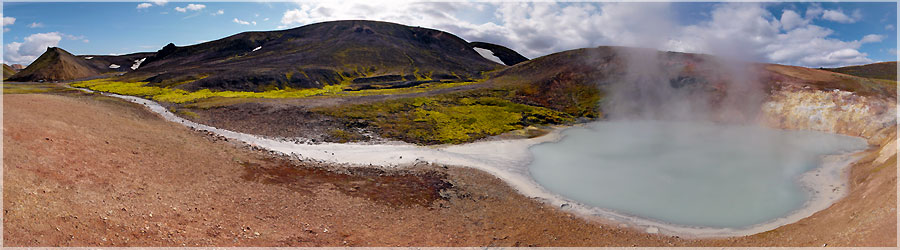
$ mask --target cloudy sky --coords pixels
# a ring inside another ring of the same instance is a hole
[[[275,2],[170,2],[157,0],[148,2],[54,3],[3,2],[3,62],[29,64],[49,46],[59,46],[75,54],[121,54],[157,50],[171,42],[181,46],[213,40],[244,31],[261,31],[291,28],[328,20],[363,19],[388,21],[443,30],[453,33],[469,41],[483,41],[505,45],[531,58],[571,49],[609,45],[640,46],[672,51],[708,53],[757,61],[813,67],[829,67],[897,60],[897,3],[833,3],[603,3],[591,2],[571,3],[483,2],[327,1]]]

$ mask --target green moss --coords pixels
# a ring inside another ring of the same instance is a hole
[[[104,79],[99,79],[74,83],[70,86],[88,88],[92,90],[119,94],[136,96],[147,97],[157,101],[176,103],[185,103],[207,98],[216,97],[245,98],[299,98],[341,91],[340,86],[332,85],[326,86],[322,88],[306,89],[295,89],[289,88],[273,90],[262,92],[230,91],[214,91],[207,89],[190,92],[185,90],[148,86],[146,82],[117,82]]]
[[[28,94],[35,93],[68,92],[73,90],[60,87],[54,84],[30,84],[32,83],[24,84],[15,84],[3,83],[3,94]]]
[[[382,136],[420,144],[464,143],[533,125],[557,124],[572,122],[572,118],[564,113],[540,107],[514,103],[500,98],[479,96],[462,96],[466,94],[448,94],[434,97],[426,97],[406,98],[367,104],[323,108],[316,111],[358,123],[362,121],[376,128]]]
[[[285,77],[289,82],[291,78],[292,78],[293,74],[293,72],[288,72],[286,74],[285,72]]]
[[[328,131],[328,135],[330,136],[332,140],[336,142],[343,143],[359,141],[365,139],[365,136],[359,134],[346,131],[346,130],[336,128]]]
[[[189,110],[181,109],[170,108],[169,110],[173,113],[180,116],[195,119],[199,118],[198,114]]]
[[[519,121],[520,122],[523,114],[512,112],[499,106],[474,105],[462,105],[456,106],[439,107],[433,110],[427,110],[420,108],[414,109],[414,122],[423,122],[433,129],[432,133],[418,136],[430,139],[444,143],[452,143],[465,142],[482,136],[495,135],[520,128]]]
[[[214,91],[207,89],[192,92],[186,90],[155,86],[149,86],[147,82],[120,82],[107,79],[99,79],[72,83],[71,86],[91,89],[97,91],[144,97],[158,101],[174,103],[190,103],[205,99],[218,97],[223,98],[265,98],[269,99],[284,98],[302,98],[314,96],[359,96],[417,93],[466,85],[480,83],[480,81],[446,83],[440,82],[428,83],[412,87],[391,89],[372,89],[356,91],[344,91],[344,87],[351,84],[352,78],[345,78],[340,85],[327,85],[322,88],[297,89],[289,88],[279,88],[274,84],[269,86],[262,92],[232,91]]]

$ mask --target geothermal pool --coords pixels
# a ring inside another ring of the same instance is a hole
[[[555,142],[547,142],[530,147],[533,158],[528,168],[533,179],[548,190],[587,206],[591,206],[665,223],[686,226],[725,228],[745,228],[789,215],[792,211],[802,208],[814,193],[799,183],[800,175],[821,166],[822,156],[866,149],[867,143],[863,138],[808,131],[789,131],[750,126],[729,126],[705,123],[643,121],[618,122],[596,122],[583,127],[570,128],[562,132],[563,138]]]
[[[277,138],[269,138],[212,127],[180,118],[158,103],[137,97],[103,93],[145,106],[165,119],[194,129],[207,131],[255,146],[308,160],[362,166],[409,166],[424,162],[477,168],[499,177],[522,194],[571,211],[594,218],[606,218],[621,226],[636,227],[649,232],[686,236],[717,237],[750,235],[795,222],[829,206],[847,192],[840,172],[858,157],[847,154],[822,157],[827,154],[837,154],[864,149],[867,143],[860,138],[805,131],[786,131],[755,127],[723,126],[705,123],[654,122],[599,122],[552,130],[550,134],[535,138],[511,140],[488,140],[458,145],[423,147],[400,142],[369,144],[363,143],[342,143],[300,144]]]

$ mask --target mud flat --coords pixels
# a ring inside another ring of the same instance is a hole
[[[528,168],[532,156],[529,147],[541,143],[559,141],[565,128],[557,128],[545,136],[529,139],[507,140],[489,140],[460,145],[447,145],[427,147],[399,142],[377,144],[347,143],[298,144],[288,140],[268,138],[221,129],[197,123],[178,117],[156,102],[137,97],[103,93],[143,105],[168,120],[199,130],[205,130],[232,139],[239,140],[251,145],[307,160],[363,166],[405,166],[427,163],[470,167],[482,170],[500,178],[522,194],[575,213],[589,220],[598,220],[626,227],[634,227],[646,232],[694,238],[744,236],[771,230],[780,226],[796,222],[828,207],[846,194],[846,188],[834,188],[847,186],[846,167],[860,158],[851,154],[824,156],[822,165],[802,175],[799,181],[811,196],[801,209],[795,210],[786,216],[745,228],[727,228],[699,227],[676,225],[629,215],[586,205],[549,191],[534,181]]]

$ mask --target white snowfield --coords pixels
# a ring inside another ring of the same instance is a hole
[[[142,58],[142,59],[135,60],[135,62],[131,67],[132,70],[136,70],[141,64],[142,62],[146,60],[146,58]]]
[[[263,47],[261,46],[255,48],[250,52],[254,52],[261,49]]]
[[[483,57],[492,61],[505,65],[499,57],[495,56],[493,52],[489,50],[481,48],[472,48],[477,52]]]
[[[112,64],[108,67],[112,69],[117,69],[121,67],[121,66],[116,64]]]
[[[84,57],[84,59],[89,60],[93,59],[93,57]]]

